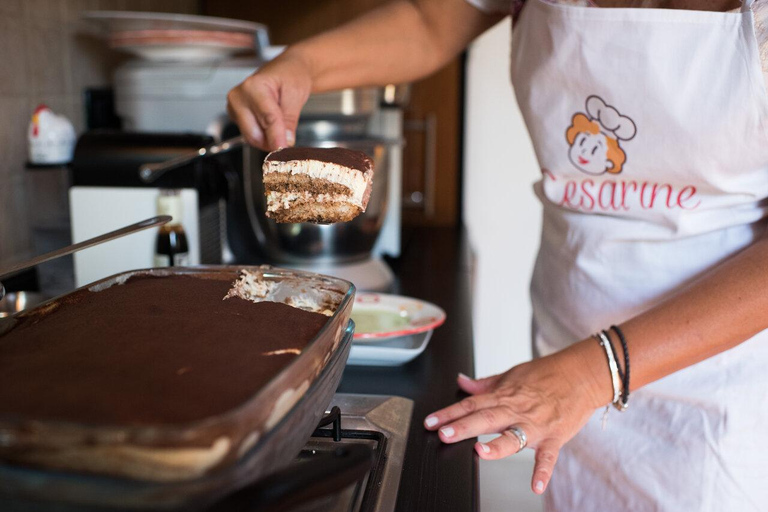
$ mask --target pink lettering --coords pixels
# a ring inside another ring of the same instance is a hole
[[[633,205],[639,203],[640,208],[646,210],[660,207],[669,209],[680,208],[686,210],[693,210],[702,203],[697,194],[697,188],[691,184],[678,190],[669,183],[660,183],[617,180],[609,180],[603,181],[597,184],[592,178],[580,180],[567,180],[563,182],[562,196],[557,205],[587,211],[599,210],[604,211],[630,211]],[[549,172],[544,174],[549,179]],[[550,179],[555,180],[554,174]]]
[[[624,210],[627,211],[630,209],[626,202],[626,198],[629,187],[632,186],[636,192],[638,187],[635,181],[626,182],[628,181],[622,181],[622,186],[621,205]]]
[[[654,184],[652,190],[651,207],[653,207],[655,201],[660,189],[667,187],[667,193],[666,206],[671,209],[673,206],[671,203],[672,189],[671,185],[667,184],[660,185],[658,184]]]
[[[607,210],[610,206],[613,210],[617,210],[620,208],[616,204],[616,196],[617,186],[615,181],[609,180],[611,181],[606,181],[601,184],[598,197],[600,206],[603,210]],[[604,204],[603,199],[604,196],[603,191],[610,187],[609,201],[608,205]]]
[[[594,183],[592,179],[587,179],[582,182],[581,187],[583,194],[583,196],[580,201],[580,205],[584,204],[585,197],[590,202],[589,206],[584,206],[584,208],[590,211],[594,209],[595,203],[595,198],[590,194],[589,188],[593,187]]]
[[[641,207],[644,209],[648,209],[652,206],[647,205],[645,201],[646,196],[645,191],[649,184],[648,182],[643,182],[640,188],[640,192],[639,195]]]
[[[677,200],[677,204],[680,208],[690,210],[697,208],[701,202],[699,199],[695,204],[691,205],[683,204],[693,198],[697,191],[696,187],[690,185],[681,189],[678,195]]]
[[[563,198],[558,205],[563,206],[567,206],[576,208],[579,206],[573,203],[572,199],[574,198],[577,191],[577,185],[575,181],[571,181],[569,180],[566,184],[564,191]]]

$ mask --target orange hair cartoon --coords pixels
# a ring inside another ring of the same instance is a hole
[[[571,124],[566,131],[566,139],[569,145],[568,157],[573,165],[582,172],[593,175],[599,175],[607,172],[613,174],[621,173],[627,158],[625,153],[619,141],[626,141],[632,139],[636,133],[635,123],[629,117],[622,115],[613,107],[607,104],[597,96],[589,96],[586,102],[586,113],[577,113],[572,117]]]
[[[573,145],[578,133],[585,132],[595,135],[600,134],[600,126],[597,122],[590,120],[585,114],[579,113],[573,116],[571,125],[566,132],[566,138],[570,146]],[[621,172],[623,165],[626,160],[626,155],[620,146],[618,140],[609,136],[605,136],[605,140],[607,145],[606,158],[613,165],[605,170],[610,173],[617,174]]]

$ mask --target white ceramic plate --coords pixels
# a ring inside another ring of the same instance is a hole
[[[353,342],[347,364],[355,366],[399,366],[411,361],[420,355],[426,348],[433,331],[429,330],[421,333],[399,337],[383,342],[374,344]]]
[[[266,30],[266,26],[262,24],[248,21],[224,18],[194,15],[127,11],[85,11],[82,15],[83,19],[100,26],[104,32],[109,33],[128,31],[157,30],[203,30],[241,32],[252,34],[259,30]]]
[[[126,45],[115,47],[132,54],[142,59],[159,62],[182,62],[215,61],[222,60],[232,55],[243,52],[243,49],[224,45],[208,44],[188,44],[172,45],[159,44],[155,45]]]
[[[267,35],[266,26],[254,22],[214,17],[178,14],[119,11],[87,11],[82,14],[83,18],[99,29],[102,35],[107,38],[111,47],[131,53],[141,58],[154,61],[212,61],[224,59],[230,55],[254,50],[254,37],[257,32]],[[266,36],[260,40],[261,44],[266,43]]]
[[[356,325],[354,339],[356,343],[366,342],[379,343],[396,338],[405,337],[428,332],[433,330],[445,321],[446,315],[444,311],[436,305],[410,297],[368,292],[358,292],[356,296],[351,316]]]

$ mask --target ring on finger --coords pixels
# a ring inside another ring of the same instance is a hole
[[[519,443],[519,447],[516,453],[520,452],[526,447],[527,443],[527,436],[524,430],[517,426],[512,426],[507,429],[507,431],[516,437]]]

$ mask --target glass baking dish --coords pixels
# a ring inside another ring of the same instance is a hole
[[[134,271],[113,276],[85,287],[95,293],[117,284],[130,285],[130,276],[148,276],[183,275],[197,278],[235,281],[241,268],[251,270],[273,285],[268,299],[304,307],[313,301],[333,305],[331,316],[302,352],[247,401],[223,414],[187,424],[148,426],[122,426],[71,423],[0,417],[0,479],[0,496],[10,500],[52,500],[56,502],[137,508],[162,508],[203,504],[279,469],[290,462],[307,440],[325,411],[338,385],[351,345],[353,326],[349,319],[356,288],[349,282],[312,273],[267,267],[201,267]],[[39,315],[67,299],[68,294],[46,302],[34,309],[0,320],[0,333],[13,328],[13,322],[22,316]]]

